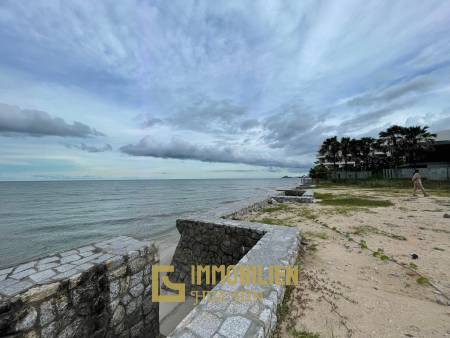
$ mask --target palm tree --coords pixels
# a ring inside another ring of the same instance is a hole
[[[363,137],[360,141],[360,151],[363,164],[365,170],[367,170],[373,168],[375,164],[375,152],[377,148],[377,140],[371,137]]]
[[[417,160],[419,160],[422,154],[432,149],[436,135],[428,132],[428,126],[421,127],[419,126],[411,126],[413,127],[405,128],[404,137],[402,141],[402,147],[405,154],[407,162],[410,163],[416,164]]]
[[[404,156],[404,154],[401,143],[405,133],[405,128],[397,125],[393,125],[385,131],[380,132],[379,135],[380,141],[380,145],[383,150],[390,159],[393,165],[396,167],[400,164]]]
[[[350,142],[350,152],[352,161],[354,161],[355,165],[356,168],[361,169],[361,163],[362,163],[364,159],[362,151],[363,144],[363,140],[355,139],[351,139]]]
[[[342,160],[344,163],[344,169],[348,168],[347,167],[347,164],[349,157],[351,154],[351,139],[348,137],[342,137],[340,142],[341,148],[340,146],[340,151]]]
[[[340,144],[336,137],[331,137],[333,138],[328,138],[323,142],[319,151],[320,155],[324,156],[327,162],[333,163],[333,167],[335,168],[338,161],[339,152],[340,148]]]

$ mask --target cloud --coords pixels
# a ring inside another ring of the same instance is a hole
[[[103,127],[113,137],[112,144],[130,144],[122,149],[134,154],[171,158],[190,158],[206,161],[271,164],[271,160],[279,165],[289,166],[291,162],[313,164],[319,144],[328,136],[354,136],[379,130],[389,123],[424,121],[431,125],[442,123],[441,129],[450,127],[444,107],[448,107],[450,69],[448,32],[449,4],[438,0],[416,2],[413,6],[386,0],[369,2],[347,1],[224,1],[216,3],[186,0],[156,1],[130,0],[126,2],[79,1],[67,2],[62,6],[58,0],[35,1],[26,5],[21,1],[4,0],[0,9],[0,40],[5,47],[0,54],[0,101],[13,102],[30,107],[40,107],[39,101],[44,101],[48,111],[64,113],[61,128],[50,127],[53,133],[43,129],[56,123],[54,117],[46,116],[38,131],[15,127],[14,134],[30,135],[65,134],[67,130],[84,138],[101,133],[85,125],[84,131],[75,133],[77,117],[73,102],[92,115],[91,121],[104,121]],[[149,132],[156,142],[147,139],[144,145],[140,139]],[[180,139],[189,140],[188,144],[178,144]],[[433,118],[419,119],[427,113]],[[14,133],[0,129],[2,135]],[[13,150],[21,151],[18,145]]]
[[[254,128],[259,124],[258,120],[253,118],[249,119],[246,115],[246,109],[242,106],[233,103],[229,100],[216,100],[203,97],[199,97],[187,106],[178,108],[172,115],[166,118],[160,118],[142,115],[138,118],[143,121],[142,125],[146,127],[153,127],[157,125],[163,125],[181,130],[199,131],[213,133],[237,133],[242,130],[246,130]]]
[[[24,135],[38,137],[47,136],[78,137],[82,138],[98,136],[104,136],[104,134],[80,122],[75,121],[71,124],[67,123],[63,118],[53,117],[44,111],[24,109],[19,107],[0,103],[0,134],[9,136],[20,135]]]
[[[163,144],[148,137],[143,139],[135,145],[131,144],[121,147],[120,150],[125,153],[134,156],[145,156],[169,159],[196,160],[204,162],[237,163],[268,167],[295,168],[303,168],[308,164],[297,160],[287,159],[278,159],[271,156],[264,156],[260,154],[249,151],[238,150],[228,146],[207,146],[194,144],[178,139],[174,139]]]
[[[84,151],[92,153],[96,153],[110,151],[112,150],[112,146],[110,144],[106,144],[102,146],[97,146],[87,145],[84,143],[82,143],[78,145],[64,145],[68,148],[78,149]]]
[[[351,106],[369,106],[377,104],[387,104],[395,100],[397,100],[406,96],[416,94],[422,94],[430,90],[435,84],[431,77],[424,77],[420,76],[409,81],[405,81],[388,87],[382,90],[369,92],[351,99],[347,102]]]

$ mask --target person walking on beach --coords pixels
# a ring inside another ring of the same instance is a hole
[[[417,168],[412,178],[413,186],[414,184],[414,189],[413,196],[416,196],[417,191],[419,190],[423,193],[424,197],[428,196],[425,191],[422,184],[420,172]]]

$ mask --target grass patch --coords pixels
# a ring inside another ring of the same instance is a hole
[[[384,250],[382,248],[378,248],[376,252],[373,252],[372,256],[379,258],[383,261],[385,261],[389,260],[389,257],[388,256],[384,254]]]
[[[429,282],[428,278],[421,276],[417,278],[416,281],[419,285],[428,285],[429,283]]]
[[[359,245],[361,249],[368,249],[367,242],[364,240],[360,240]]]
[[[298,209],[297,210],[297,215],[304,218],[313,220],[316,219],[317,219],[317,215],[315,214],[313,210],[307,207],[303,207]]]
[[[391,206],[394,204],[387,200],[383,200],[366,197],[362,197],[346,195],[336,195],[329,193],[315,193],[315,198],[321,199],[320,203],[324,205],[346,207],[364,207],[368,208],[379,207],[386,207]]]
[[[409,266],[410,268],[414,270],[416,270],[418,267],[415,263],[411,262],[410,261]]]
[[[441,251],[446,251],[442,248],[436,247],[433,247],[434,250]]]
[[[290,332],[289,332],[292,337],[297,338],[320,338],[320,335],[316,333],[308,332],[310,331],[292,329]]]
[[[286,210],[290,207],[289,206],[285,204],[278,204],[273,206],[267,207],[262,209],[263,212],[270,213],[279,211]]]
[[[257,219],[252,219],[253,222],[264,223],[264,224],[275,225],[279,225],[291,227],[296,226],[293,224],[291,224],[284,220],[272,218],[264,218],[259,220]]]
[[[383,188],[391,190],[396,190],[396,192],[401,192],[405,189],[412,191],[412,184],[410,179],[391,179],[373,178],[363,180],[344,180],[333,182],[327,183],[321,182],[319,185],[320,188],[328,188],[351,187],[374,188]],[[441,192],[450,194],[450,182],[446,181],[431,181],[424,179],[423,180],[425,188],[431,191]]]
[[[351,233],[353,234],[361,236],[371,233],[380,235],[388,237],[393,239],[405,241],[407,240],[407,238],[403,236],[395,234],[382,230],[376,228],[372,226],[367,226],[363,225],[365,226],[359,226],[353,227],[354,231]]]
[[[308,237],[318,238],[321,239],[325,240],[329,238],[327,233],[323,232],[307,231],[308,232],[304,232],[304,235]]]

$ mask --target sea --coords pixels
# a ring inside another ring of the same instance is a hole
[[[298,183],[298,179],[198,179],[172,180],[54,181],[16,182],[0,182],[0,268],[4,268],[37,258],[120,235],[127,235],[142,239],[147,239],[176,246],[177,234],[175,223],[177,218],[190,213],[203,211],[222,206],[226,204],[266,195],[273,189],[292,187]]]

